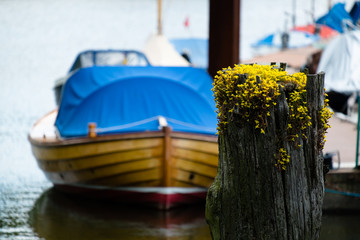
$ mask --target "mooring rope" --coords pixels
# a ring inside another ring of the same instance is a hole
[[[124,129],[141,125],[155,120],[160,119],[158,118],[162,116],[156,116],[149,118],[145,119],[135,122],[129,123],[127,124],[110,127],[104,128],[96,128],[96,131],[97,133],[106,132],[120,130]]]
[[[342,195],[347,196],[356,197],[360,198],[360,194],[359,193],[345,192],[332,189],[326,188],[325,187],[325,192],[330,193]]]
[[[199,125],[197,125],[180,121],[175,119],[170,118],[161,116],[162,115],[157,115],[159,116],[156,116],[145,119],[139,121],[121,125],[111,127],[103,128],[96,128],[96,132],[99,133],[109,132],[112,131],[116,131],[141,125],[144,124],[154,121],[154,120],[165,119],[169,122],[180,125],[186,127],[194,128],[199,129],[210,132],[214,132],[217,130],[214,128],[206,127]]]
[[[214,128],[206,127],[199,125],[197,125],[189,123],[184,122],[174,119],[170,118],[166,118],[168,121],[173,123],[187,127],[195,128],[200,129],[202,129],[210,132],[214,132],[216,129]]]

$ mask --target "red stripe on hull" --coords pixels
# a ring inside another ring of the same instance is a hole
[[[180,206],[205,202],[207,192],[203,191],[186,193],[172,193],[168,194],[153,192],[148,192],[128,191],[114,188],[110,189],[104,188],[93,188],[65,185],[55,185],[55,188],[61,191],[86,197],[91,198],[108,200],[112,201],[121,202],[129,204],[140,204],[146,206],[154,207],[160,209],[166,210]]]

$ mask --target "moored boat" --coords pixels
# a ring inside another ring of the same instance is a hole
[[[77,69],[69,75],[62,87],[60,107],[43,117],[34,125],[29,134],[29,140],[38,165],[55,187],[61,190],[97,198],[107,198],[118,201],[151,205],[161,209],[167,209],[183,204],[189,204],[205,200],[207,190],[216,175],[218,162],[218,148],[216,132],[216,120],[215,105],[211,92],[212,80],[208,74],[202,70],[190,67],[117,66],[91,66]]]

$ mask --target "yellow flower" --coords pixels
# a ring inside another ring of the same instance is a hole
[[[287,141],[292,142],[295,148],[301,146],[294,140],[300,137],[306,140],[307,129],[312,125],[307,106],[306,85],[307,78],[305,74],[301,73],[297,73],[290,75],[285,71],[270,66],[256,65],[258,64],[248,65],[241,64],[219,70],[214,78],[213,89],[218,115],[218,128],[219,134],[223,134],[228,122],[229,112],[233,117],[234,107],[236,107],[237,113],[237,117],[243,124],[250,125],[255,129],[260,129],[261,134],[265,134],[268,120],[267,119],[277,105],[277,100],[280,95],[279,84],[286,90],[286,98],[289,108],[289,116],[287,128]],[[322,145],[325,141],[325,132],[330,126],[327,120],[332,116],[327,107],[328,102],[327,98],[324,102],[324,107],[319,114],[322,126],[320,126],[323,132]],[[281,169],[285,169],[284,163],[289,162],[290,157],[283,151],[279,151],[280,159],[276,165]],[[239,81],[240,75],[246,74],[247,78],[243,81]]]

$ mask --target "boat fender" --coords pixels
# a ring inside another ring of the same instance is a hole
[[[92,138],[96,137],[97,133],[96,135],[96,123],[88,123],[88,135],[91,139]]]

